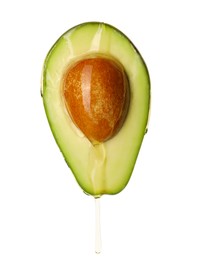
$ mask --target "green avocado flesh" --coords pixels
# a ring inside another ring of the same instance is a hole
[[[60,37],[53,46],[47,55],[44,64],[42,76],[42,94],[44,106],[48,121],[55,139],[67,163],[74,175],[78,183],[85,193],[98,197],[104,194],[116,194],[123,190],[127,184],[131,176],[147,127],[149,113],[150,99],[150,82],[147,68],[141,56],[130,40],[120,31],[108,24],[97,22],[87,22],[79,25],[69,30]],[[93,144],[74,123],[68,112],[64,102],[62,87],[62,79],[67,68],[73,63],[86,57],[97,55],[119,62],[123,67],[128,78],[130,93],[130,100],[126,117],[122,126],[116,134],[106,141]]]

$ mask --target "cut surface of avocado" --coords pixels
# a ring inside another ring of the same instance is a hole
[[[132,42],[119,30],[108,24],[97,22],[87,22],[74,27],[62,35],[53,46],[47,55],[44,64],[42,78],[42,93],[44,105],[49,124],[55,139],[65,159],[81,188],[88,194],[98,197],[104,194],[115,194],[123,190],[130,178],[140,149],[147,126],[150,103],[150,83],[148,71],[144,61]],[[87,102],[83,102],[83,96],[90,95]],[[98,80],[101,84],[98,88]],[[78,105],[79,101],[83,108]]]

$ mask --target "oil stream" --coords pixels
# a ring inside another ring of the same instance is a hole
[[[101,250],[102,243],[101,242],[101,231],[100,214],[100,198],[95,198],[95,252],[96,254],[100,254]]]

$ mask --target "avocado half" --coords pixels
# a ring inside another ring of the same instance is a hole
[[[42,87],[41,89],[45,111],[54,137],[67,163],[74,175],[78,183],[85,193],[98,197],[104,194],[116,194],[123,190],[127,184],[131,176],[147,127],[150,103],[150,83],[148,70],[143,59],[138,51],[131,41],[120,31],[109,24],[97,22],[88,22],[76,26],[69,30],[60,37],[53,46],[48,53],[44,63],[42,77]],[[130,100],[126,117],[122,126],[114,136],[106,141],[93,144],[76,125],[69,114],[65,105],[62,90],[62,78],[66,69],[75,61],[91,55],[100,55],[116,61],[123,66],[128,79]]]

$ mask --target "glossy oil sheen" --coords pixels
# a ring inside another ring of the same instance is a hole
[[[126,116],[129,103],[129,89],[127,77],[121,65],[110,59],[102,57],[92,57],[77,62],[69,67],[63,77],[63,93],[66,107],[72,119],[77,126],[91,142],[96,143],[104,142],[109,139],[117,133],[123,124],[124,120]]]

